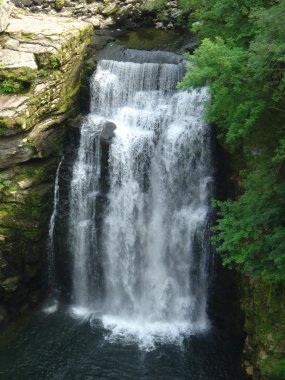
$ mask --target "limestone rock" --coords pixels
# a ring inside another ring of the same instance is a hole
[[[0,33],[1,33],[6,30],[7,27],[9,23],[10,17],[11,12],[12,8],[11,4],[9,0],[2,0],[0,4]]]
[[[18,50],[20,43],[19,45],[19,41],[12,39],[8,38],[5,43],[5,46],[7,49]]]
[[[1,64],[0,73],[1,75],[1,71],[9,69],[13,69],[21,67],[25,67],[32,70],[36,70],[38,68],[33,54],[25,52],[12,50],[8,49],[1,49],[0,52],[0,60]]]
[[[59,154],[61,150],[66,120],[78,112],[76,108],[76,95],[80,86],[80,75],[84,56],[93,34],[93,27],[88,23],[72,18],[13,11],[8,27],[1,37],[0,58],[0,80],[2,84],[0,99],[0,163],[1,175],[0,198],[0,293],[1,297],[0,314],[0,325],[27,309],[30,304],[38,301],[40,292],[36,297],[30,297],[35,288],[41,289],[40,269],[42,262],[42,245],[50,211],[54,177]],[[33,0],[33,4],[41,8],[41,4],[46,5],[45,1]],[[28,0],[18,1],[22,4]],[[2,303],[4,308],[2,313]],[[17,87],[18,82],[21,86]]]
[[[36,157],[36,153],[31,145],[29,141],[21,136],[15,136],[4,139],[6,140],[0,139],[0,169],[8,167],[16,164],[21,162],[25,162],[31,159]]]
[[[0,80],[21,82],[24,90],[28,91],[28,96],[20,95],[0,95],[0,135],[10,136],[32,128],[36,123],[40,122],[45,113],[57,113],[61,114],[68,111],[71,106],[72,100],[79,88],[78,83],[80,67],[84,53],[91,39],[92,27],[87,23],[73,19],[62,17],[25,14],[19,13],[16,17],[12,17],[7,33],[3,40],[4,49],[0,49]],[[56,125],[58,115],[50,115]]]
[[[71,17],[75,17],[78,19],[86,20],[91,23],[95,28],[99,28],[116,25],[121,26],[131,25],[135,26],[139,24],[145,23],[145,17],[142,16],[143,12],[148,13],[144,7],[144,2],[137,0],[87,0],[79,2],[76,0],[57,0],[11,0],[16,6],[26,10],[28,7],[33,13],[58,14]],[[167,8],[172,8],[167,14],[172,15],[174,11],[173,4],[170,2]],[[176,4],[176,10],[177,8],[177,2],[172,2]]]
[[[116,11],[117,13],[118,7],[116,3],[111,3],[109,4],[104,8],[102,13],[109,16],[110,15],[115,13]]]

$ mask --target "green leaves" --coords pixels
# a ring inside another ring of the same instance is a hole
[[[199,24],[194,24],[195,31],[198,31],[201,37],[216,38],[214,37],[219,36],[226,40],[231,39],[241,45],[246,46],[254,34],[256,26],[255,21],[251,16],[256,10],[264,7],[268,7],[268,1],[264,0],[238,0],[240,1],[232,0],[180,0],[179,3],[183,10],[188,9],[194,11],[194,15]]]
[[[248,66],[249,52],[245,49],[237,46],[231,42],[226,43],[222,38],[218,37],[213,41],[209,39],[204,39],[200,47],[196,50],[192,56],[188,55],[187,58],[194,63],[189,68],[183,80],[179,86],[181,88],[197,87],[209,83],[212,100],[208,113],[208,121],[217,123],[223,131],[223,135],[227,143],[232,147],[236,147],[240,140],[246,137],[257,120],[264,107],[264,101],[260,97],[257,91],[257,83],[254,83],[254,76]]]
[[[184,9],[192,9],[198,22],[194,25],[203,39],[200,47],[191,55],[186,56],[190,63],[186,75],[178,87],[183,89],[208,85],[211,96],[211,102],[207,115],[209,121],[217,124],[221,141],[231,152],[234,161],[244,162],[236,181],[239,185],[239,197],[231,200],[213,202],[218,211],[217,225],[213,228],[213,240],[222,256],[225,265],[236,268],[241,271],[271,281],[285,281],[285,97],[285,30],[284,26],[285,12],[285,1],[241,0],[179,0]]]
[[[216,201],[213,205],[219,209],[218,214],[217,225],[213,227],[214,234],[213,241],[217,246],[217,251],[223,255],[224,263],[231,267],[235,267],[244,272],[273,281],[285,281],[285,230],[284,226],[285,220],[284,216],[285,204],[284,194],[285,192],[285,183],[276,181],[276,168],[269,167],[257,170],[248,174],[245,179],[245,190],[239,199],[234,201],[230,200],[223,202]]]
[[[20,82],[12,79],[8,79],[6,80],[0,81],[0,94],[13,93],[17,93],[21,92],[24,88],[23,84]]]

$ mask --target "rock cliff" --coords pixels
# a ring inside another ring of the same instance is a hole
[[[5,33],[0,34],[0,201],[0,326],[26,309],[32,304],[37,302],[40,296],[42,280],[41,269],[44,259],[45,236],[51,205],[51,196],[56,166],[60,154],[65,125],[68,119],[77,114],[76,95],[79,90],[83,59],[93,34],[92,25],[72,18],[49,15],[32,14],[14,9],[5,26]],[[0,12],[0,24],[3,24]]]

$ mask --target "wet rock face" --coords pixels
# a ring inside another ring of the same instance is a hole
[[[45,235],[49,220],[55,171],[62,146],[65,131],[64,126],[70,118],[77,114],[76,96],[80,86],[80,75],[84,56],[93,34],[93,29],[90,24],[71,18],[48,15],[22,13],[14,9],[5,32],[1,36],[0,59],[0,230],[0,329],[10,319],[15,317],[39,300],[43,281],[41,270],[45,261]]]

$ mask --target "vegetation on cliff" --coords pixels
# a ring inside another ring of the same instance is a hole
[[[241,161],[239,174],[240,192],[236,199],[216,203],[219,209],[218,218],[214,240],[223,256],[226,264],[235,267],[241,271],[274,282],[285,281],[285,250],[284,205],[285,184],[284,171],[285,151],[284,124],[285,120],[284,103],[285,78],[284,73],[285,65],[285,31],[282,20],[285,14],[285,1],[243,1],[239,3],[229,1],[180,1],[185,6],[193,7],[195,16],[199,22],[194,25],[203,38],[201,46],[188,58],[193,62],[180,86],[184,88],[203,85],[209,82],[212,99],[208,114],[209,121],[217,123],[219,127],[219,136],[222,142],[235,156],[239,156]]]
[[[236,193],[231,199],[214,201],[218,214],[217,223],[213,230],[213,240],[222,256],[224,264],[245,274],[250,279],[244,287],[243,307],[246,317],[246,330],[250,337],[251,352],[255,355],[254,361],[261,373],[253,378],[272,379],[284,379],[285,375],[283,355],[285,343],[284,318],[284,306],[280,300],[284,294],[285,282],[285,220],[284,216],[285,202],[285,109],[284,105],[285,79],[285,30],[284,26],[285,0],[242,0],[238,2],[231,0],[180,0],[181,7],[186,11],[192,11],[188,22],[201,38],[201,45],[193,54],[188,56],[191,63],[180,88],[197,87],[208,83],[211,94],[211,103],[208,110],[208,121],[217,124],[220,142],[229,153],[233,165],[234,179],[238,185]]]

